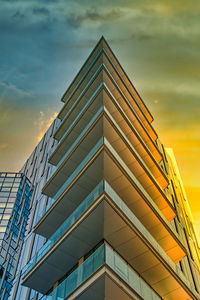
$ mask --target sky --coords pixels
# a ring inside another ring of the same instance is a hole
[[[60,99],[78,71],[101,36],[105,37],[138,91],[154,117],[153,125],[165,146],[173,148],[188,197],[197,229],[200,235],[200,96],[200,32],[200,0],[170,0],[166,1],[154,0],[97,0],[59,0],[0,0],[0,131],[0,171],[18,171],[22,166],[62,106]]]

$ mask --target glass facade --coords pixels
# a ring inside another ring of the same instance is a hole
[[[0,296],[7,300],[12,286],[12,282],[17,261],[18,250],[24,238],[29,215],[29,207],[31,199],[32,194],[32,190],[30,181],[21,173],[10,173],[0,172],[0,267],[1,265],[0,274],[0,283]]]

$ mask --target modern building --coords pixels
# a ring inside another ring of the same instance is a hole
[[[138,299],[153,300],[164,299],[175,300],[200,299],[200,266],[199,245],[191,217],[187,200],[174,157],[171,150],[166,151],[152,125],[153,117],[105,40],[101,38],[62,98],[63,106],[57,117],[20,171],[28,178],[34,187],[30,206],[30,214],[22,247],[20,248],[13,286],[9,300],[62,299],[97,300],[110,299],[121,300]]]
[[[6,173],[0,172],[0,295],[1,299],[8,299],[12,286],[12,282],[14,278],[17,267],[17,262],[19,258],[20,249],[22,248],[27,223],[30,210],[29,209],[33,187],[28,179],[21,173]]]

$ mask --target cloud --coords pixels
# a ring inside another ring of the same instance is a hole
[[[1,143],[0,145],[0,149],[6,149],[8,146],[9,145],[5,143]]]
[[[21,20],[25,18],[25,15],[20,12],[21,11],[17,11],[13,14],[12,18],[16,20],[14,21],[18,20]]]
[[[25,97],[30,97],[31,95],[30,93],[24,90],[19,88],[12,84],[9,84],[4,82],[0,82],[0,98],[5,97],[11,97],[9,96],[13,95],[18,98]]]
[[[58,112],[54,112],[50,117],[50,118],[47,117],[45,112],[41,111],[40,112],[39,118],[35,121],[35,125],[37,126],[39,130],[38,131],[37,142],[39,142],[41,140],[45,133],[52,123],[57,116],[58,114]]]
[[[30,92],[26,91],[23,89],[19,88],[13,84],[9,84],[4,82],[0,82],[0,122],[1,126],[10,126],[11,119],[15,119],[15,115],[19,114],[18,113],[22,114],[26,111],[30,109],[28,108],[33,105],[32,104],[33,98]],[[19,124],[16,125],[19,126]]]
[[[87,10],[87,11],[81,14],[73,13],[73,12],[67,16],[67,20],[69,25],[74,28],[76,29],[80,27],[81,27],[84,22],[99,23],[108,23],[119,19],[123,16],[123,12],[121,10],[117,9],[106,10],[94,9]]]
[[[49,10],[43,7],[36,7],[32,9],[33,13],[33,14],[38,15],[50,16],[48,15],[50,14]]]

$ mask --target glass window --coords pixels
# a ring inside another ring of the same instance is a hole
[[[0,225],[0,232],[5,232],[6,231],[6,227],[1,227]]]
[[[8,199],[9,192],[0,192],[0,196],[3,197],[7,197]]]
[[[12,187],[12,182],[4,182],[3,187]]]
[[[7,177],[15,177],[16,174],[14,173],[7,173]]]
[[[15,203],[7,203],[6,207],[9,208],[13,208],[14,204]],[[1,207],[1,206],[0,205],[0,207]]]
[[[14,203],[16,199],[14,198],[9,197],[8,201],[10,202],[8,203]]]
[[[15,183],[18,182],[22,181],[21,180],[21,178],[15,178]]]
[[[3,239],[4,235],[4,233],[0,233],[0,239]]]
[[[2,192],[7,192],[11,190],[11,187],[4,187],[4,185],[1,189]]]
[[[12,210],[11,208],[6,208],[4,212],[4,213],[9,214],[11,214]]]
[[[14,180],[14,178],[5,178],[5,182],[13,182]]]
[[[4,214],[3,217],[3,219],[9,219],[10,218],[10,214]]]
[[[0,208],[5,208],[6,204],[7,203],[0,203]]]
[[[0,200],[1,204],[3,202],[7,202],[8,200],[8,198],[7,197],[3,198],[5,197],[1,197],[2,196],[0,192]]]
[[[12,193],[14,192],[10,193],[10,197],[16,197],[17,195],[17,193]]]
[[[3,225],[7,226],[8,222],[8,220],[1,220],[1,225]]]

